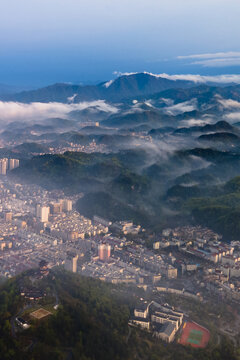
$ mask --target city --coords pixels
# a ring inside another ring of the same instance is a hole
[[[62,192],[57,190],[47,191],[35,185],[25,185],[12,183],[6,176],[2,176],[0,188],[1,194],[1,216],[0,229],[1,235],[0,274],[4,277],[12,277],[26,270],[37,267],[41,260],[46,260],[49,269],[61,264],[68,270],[115,284],[121,283],[134,284],[140,288],[161,292],[173,293],[203,301],[211,294],[234,301],[240,302],[240,241],[233,241],[228,244],[221,242],[221,236],[206,228],[199,226],[185,226],[172,229],[164,229],[161,234],[150,235],[139,225],[135,225],[130,221],[121,221],[113,223],[98,216],[88,219],[77,212],[74,208],[77,200],[81,194],[66,198]],[[152,249],[145,245],[146,236],[151,238]]]

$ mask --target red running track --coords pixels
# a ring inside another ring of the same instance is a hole
[[[194,322],[185,322],[182,329],[181,339],[180,337],[179,343],[183,345],[189,345],[196,348],[205,348],[207,345],[209,341],[210,337],[210,332],[205,328]],[[202,333],[202,337],[200,343],[194,343],[189,341],[189,338],[191,338],[191,334],[190,334],[192,330],[194,330]]]

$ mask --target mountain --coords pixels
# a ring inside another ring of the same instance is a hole
[[[0,99],[7,101],[17,101],[26,103],[35,102],[65,102],[63,103],[73,102],[77,103],[83,101],[90,101],[100,99],[104,99],[110,101],[118,101],[136,96],[145,96],[169,89],[182,87],[182,88],[194,86],[194,83],[186,81],[178,81],[170,80],[145,73],[138,73],[136,74],[120,76],[115,80],[109,82],[101,83],[97,85],[75,85],[63,83],[56,84],[36,90],[22,92],[12,95],[1,96]]]
[[[22,88],[18,86],[14,86],[6,84],[0,83],[0,96],[3,95],[13,94],[22,90],[23,90]]]
[[[223,142],[228,142],[234,143],[239,142],[240,138],[236,135],[232,133],[224,132],[217,132],[219,133],[208,134],[199,136],[198,139],[200,141],[207,141],[220,142],[225,143]]]
[[[121,115],[116,115],[112,116],[105,120],[101,123],[102,125],[110,127],[122,127],[126,128],[146,124],[153,126],[160,125],[161,123],[161,119],[165,117],[165,116],[154,110],[148,110],[146,111],[138,112],[134,112],[126,114]]]
[[[209,124],[202,126],[195,126],[189,127],[179,128],[174,131],[174,134],[189,134],[197,132],[207,133],[214,132],[231,132],[238,131],[235,127],[229,124],[228,122],[224,121],[218,121],[217,123],[213,124]]]
[[[154,101],[158,101],[163,98],[172,100],[176,103],[184,102],[189,101],[193,99],[197,99],[199,105],[207,105],[215,105],[217,100],[222,98],[225,99],[232,99],[238,101],[240,100],[240,85],[235,85],[223,87],[219,86],[212,86],[205,84],[203,85],[196,85],[191,87],[179,88],[181,87],[168,89],[155,94],[150,98]]]
[[[174,88],[183,88],[187,87],[194,86],[194,83],[188,81],[176,80],[171,80],[158,76],[146,73],[135,73],[137,74],[124,75],[119,77],[111,82],[105,83],[102,85],[108,90],[106,91],[112,93],[113,99],[117,100],[126,98],[130,98],[133,96],[145,96],[169,89]]]
[[[159,135],[162,136],[164,134],[175,132],[175,128],[171,127],[161,127],[163,128],[152,129],[147,133],[153,137],[158,137]]]
[[[208,124],[202,127],[201,131],[204,132],[210,132],[225,131],[227,132],[237,130],[233,127],[235,126],[230,125],[228,122],[224,121],[220,121],[215,124]]]
[[[13,148],[12,151],[13,152],[17,155],[19,154],[23,155],[27,155],[37,153],[46,153],[50,150],[49,149],[46,145],[39,144],[34,142],[30,143],[24,143]]]
[[[97,86],[86,86],[74,85],[62,83],[58,83],[53,85],[35,90],[29,91],[25,91],[13,95],[3,96],[0,98],[5,101],[16,101],[26,103],[37,102],[41,102],[45,103],[50,102],[62,102],[64,103],[73,102],[69,99],[76,95],[80,96],[82,101],[89,101],[101,98],[101,95]]]

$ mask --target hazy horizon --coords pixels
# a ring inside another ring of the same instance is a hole
[[[240,50],[237,37],[232,35],[239,33],[240,28],[239,17],[240,8],[238,0],[215,0],[196,2],[185,0],[180,2],[176,0],[162,1],[150,0],[147,5],[145,0],[122,1],[118,2],[106,0],[100,2],[96,0],[68,0],[35,1],[33,8],[31,0],[11,0],[0,5],[0,42],[1,46],[0,65],[0,83],[28,87],[38,87],[58,82],[93,83],[113,79],[113,71],[128,72],[135,72],[147,71],[156,73],[213,75],[220,74],[238,74],[240,70]]]

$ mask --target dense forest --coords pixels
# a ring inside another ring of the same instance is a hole
[[[175,198],[175,204],[186,216],[191,216],[195,222],[211,228],[215,231],[223,235],[225,240],[234,240],[239,239],[240,229],[240,177],[236,177],[222,185],[208,186],[201,187],[194,185],[189,187],[185,186],[177,185],[171,188],[168,192],[168,198],[170,199]]]

